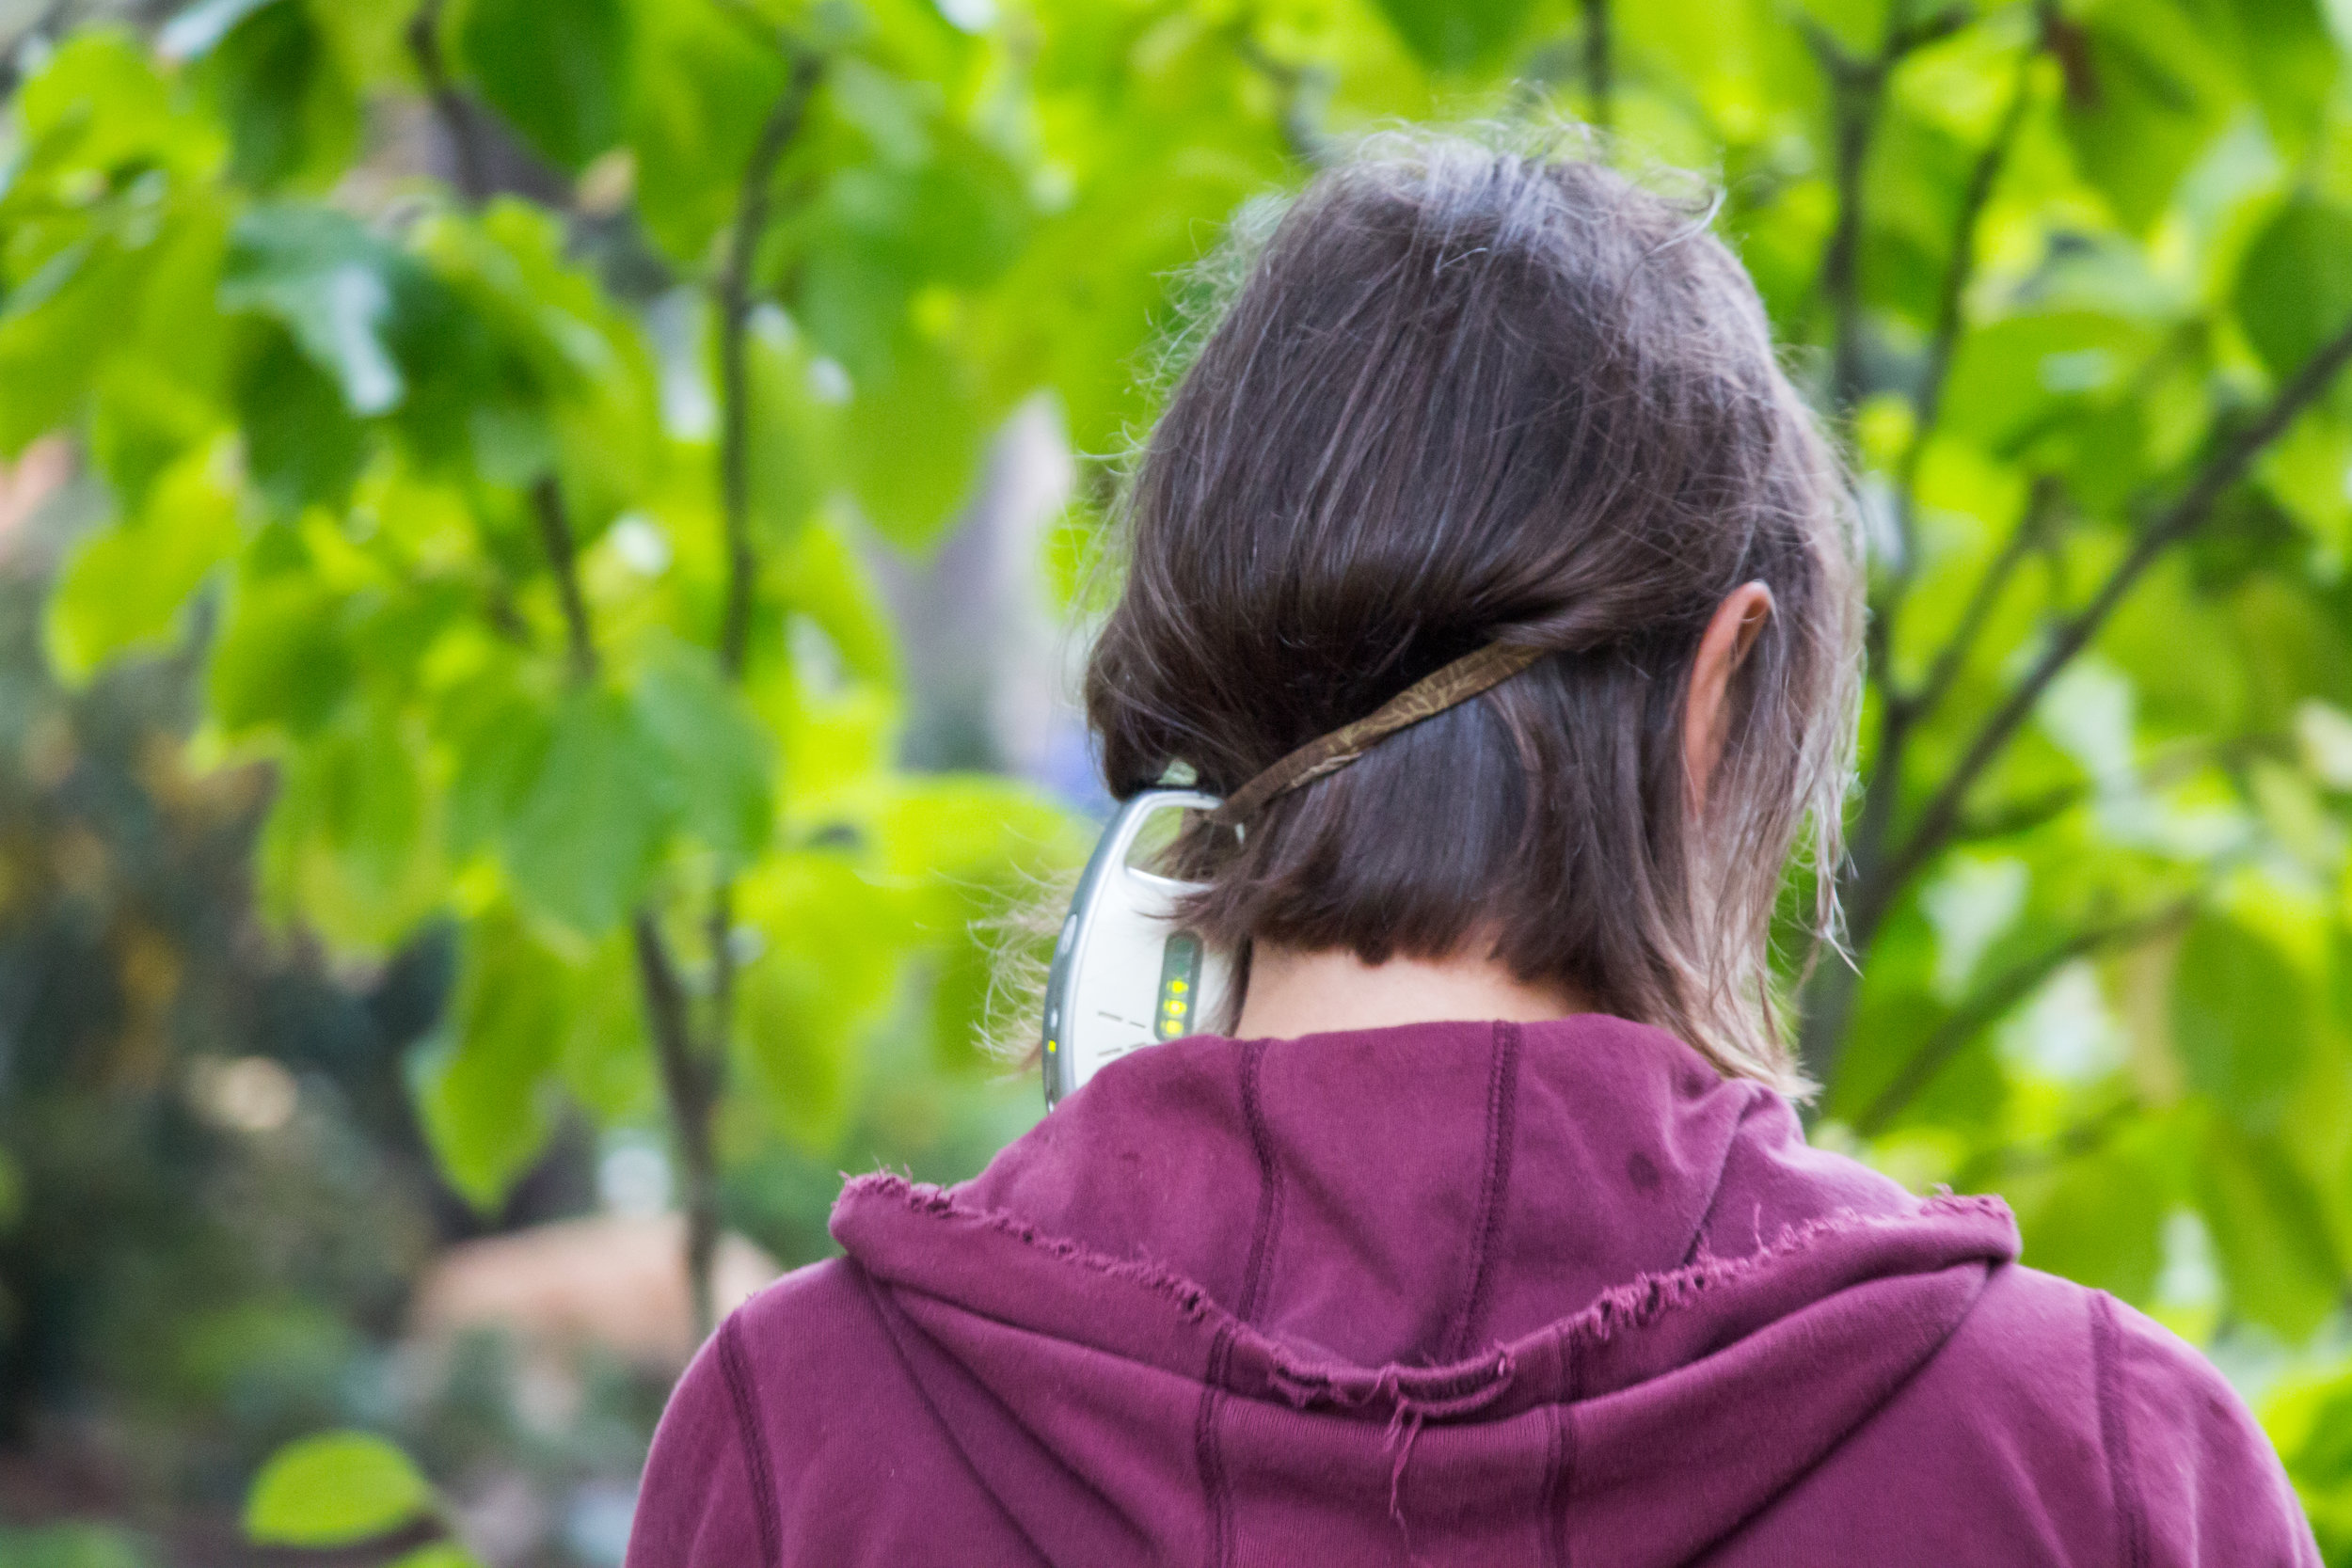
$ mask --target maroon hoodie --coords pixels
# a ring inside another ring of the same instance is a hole
[[[1652,1028],[1589,1015],[1547,1024],[1446,1022],[1275,1041],[1194,1037],[1116,1062],[970,1182],[944,1191],[872,1175],[849,1183],[832,1221],[847,1257],[796,1272],[731,1317],[685,1376],[653,1444],[629,1554],[631,1568],[1180,1564],[1915,1564],[2312,1565],[2317,1550],[2271,1449],[2228,1386],[2183,1341],[2111,1298],[2019,1265],[2010,1214],[1993,1197],[1915,1197],[1853,1162],[1806,1147],[1788,1104]]]

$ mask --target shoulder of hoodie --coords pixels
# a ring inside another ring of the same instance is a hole
[[[752,1564],[818,1561],[861,1567],[907,1561],[941,1528],[980,1541],[1003,1530],[1001,1513],[981,1489],[961,1483],[965,1464],[926,1405],[856,1263],[837,1257],[793,1271],[750,1298],[723,1322],[682,1377],[655,1435],[632,1534],[628,1568],[748,1568]],[[875,1489],[919,1485],[926,1503],[922,1510],[882,1507]]]
[[[2226,1562],[2319,1568],[2312,1532],[2275,1450],[2241,1397],[2204,1355],[2169,1329],[2106,1293],[2014,1262],[1995,1270],[1979,1303],[1939,1355],[1936,1382],[1956,1396],[1982,1433],[2035,1433],[2076,1459],[2074,1480],[2106,1493],[2127,1563]]]
[[[791,1271],[747,1300],[723,1323],[720,1332],[734,1338],[749,1401],[766,1418],[771,1442],[790,1449],[817,1413],[825,1412],[818,1423],[842,1435],[831,1413],[839,1402],[879,1413],[882,1389],[906,1386],[910,1400],[915,1397],[894,1339],[873,1303],[871,1281],[853,1260],[837,1257]]]

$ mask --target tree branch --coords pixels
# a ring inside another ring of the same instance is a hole
[[[771,183],[776,167],[799,130],[823,69],[818,55],[794,51],[788,84],[764,124],[741,181],[725,261],[714,284],[720,311],[723,420],[720,458],[727,578],[719,648],[722,666],[730,678],[739,679],[745,664],[758,563],[751,540],[749,477],[749,401],[747,338],[754,303],[754,276],[758,243],[768,226]]]
[[[1236,22],[1232,37],[1236,54],[1276,87],[1279,100],[1279,118],[1286,148],[1293,158],[1312,169],[1329,162],[1331,150],[1316,120],[1311,100],[1315,92],[1327,86],[1320,67],[1299,65],[1275,57],[1260,44],[1250,30],[1252,18],[1246,14]]]
[[[2008,102],[1994,135],[1975,163],[1955,220],[1948,261],[1939,291],[1935,322],[1915,403],[1915,423],[1897,475],[1896,514],[1901,554],[1896,569],[1897,592],[1908,583],[1915,561],[1917,483],[1926,449],[1938,425],[1950,368],[1965,328],[1966,292],[1976,271],[1977,235],[1984,211],[2022,124],[2030,95],[2030,68],[2038,49],[2029,47],[2020,55]]]
[[[684,1171],[687,1226],[685,1265],[697,1336],[707,1336],[714,1323],[713,1268],[719,1227],[718,1185],[712,1122],[720,1085],[718,1069],[709,1053],[696,1050],[688,998],[652,910],[641,905],[631,918],[639,987]],[[575,547],[557,479],[548,472],[532,485],[532,507],[563,607],[573,681],[593,681],[600,668],[588,611],[578,579]]]
[[[1980,729],[1904,843],[1857,893],[1852,916],[1857,930],[1871,930],[1901,885],[1946,843],[1959,818],[1966,795],[2029,716],[2056,676],[2084,649],[2141,576],[2170,546],[2195,531],[2255,460],[2322,393],[2352,356],[2352,323],[2317,351],[2258,417],[2225,443],[2180,497],[2157,516],[2106,578],[2087,606],[2058,628],[2024,680]]]
[[[1953,1012],[1906,1060],[1895,1076],[1852,1124],[1857,1134],[1875,1136],[1932,1081],[1956,1053],[2066,965],[2094,952],[2148,941],[2185,923],[2196,911],[2196,899],[2185,898],[2153,913],[2090,928],[2011,968]]]
[[[490,183],[471,109],[453,84],[440,46],[439,26],[445,0],[423,0],[405,28],[405,42],[426,87],[434,110],[452,144],[459,194],[468,206],[479,205],[489,195]]]
[[[717,1094],[716,1077],[693,1045],[687,998],[653,914],[641,909],[632,919],[632,934],[641,991],[685,1171],[687,1232],[686,1265],[697,1339],[707,1336],[715,1321],[713,1269],[720,1226],[718,1184],[712,1124]]]
[[[574,679],[585,681],[596,676],[600,663],[593,639],[588,612],[579,581],[575,545],[557,479],[552,472],[541,474],[531,489],[532,508],[558,593],[566,628],[569,656]]]
[[[1963,26],[1970,16],[1965,5],[1945,8],[1917,23],[1892,24],[1877,55],[1857,59],[1820,24],[1801,17],[1806,39],[1832,88],[1837,217],[1823,255],[1817,292],[1833,309],[1833,366],[1831,402],[1840,417],[1849,414],[1862,392],[1859,252],[1864,225],[1863,179],[1883,104],[1885,84],[1894,68],[1909,54]]]
[[[1613,89],[1609,0],[1582,0],[1582,58],[1592,124],[1605,132],[1612,129],[1613,122]]]
[[[1938,706],[1963,668],[2010,580],[2041,540],[2063,495],[2062,483],[2055,474],[2036,476],[2024,516],[1976,584],[1950,638],[1945,642],[1926,678],[1915,691],[1901,698],[1911,722],[1925,719]]]

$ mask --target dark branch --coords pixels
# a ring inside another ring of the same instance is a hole
[[[1949,370],[1965,329],[1966,292],[1976,273],[1977,237],[1985,208],[2021,127],[2030,96],[2030,69],[2037,51],[2028,48],[2020,58],[2006,108],[1993,136],[1975,162],[1954,225],[1947,265],[1940,287],[1935,320],[1915,400],[1914,428],[1901,461],[1896,486],[1896,515],[1901,553],[1896,572],[1898,583],[1908,582],[1915,560],[1917,483],[1926,449],[1939,423]]]
[[[749,478],[749,400],[747,338],[754,299],[757,246],[767,228],[773,173],[800,128],[821,72],[821,61],[814,55],[795,54],[787,87],[764,124],[741,181],[725,261],[716,282],[721,322],[723,422],[721,456],[723,503],[727,558],[726,592],[720,641],[721,664],[730,677],[740,678],[745,663],[758,565],[751,540]]]
[[[1890,695],[1889,702],[1901,701],[1910,721],[1926,719],[1947,695],[1975,647],[2010,578],[2042,538],[2063,496],[2062,483],[2056,475],[2037,475],[2025,513],[2014,531],[1976,584],[1951,636],[1947,640],[1924,681],[1915,691],[1899,699]]]
[[[458,193],[468,205],[477,205],[487,198],[491,186],[473,110],[454,86],[441,50],[439,31],[444,0],[425,0],[407,24],[405,40],[426,87],[434,111],[450,141],[456,169]]]
[[[1857,930],[1872,929],[1898,889],[1945,844],[1956,825],[1967,794],[2030,715],[2051,682],[2084,649],[2147,569],[2169,547],[2194,532],[2253,462],[2327,388],[2352,356],[2352,324],[2347,325],[2314,355],[2257,417],[2227,441],[2177,499],[2155,518],[2097,590],[2090,603],[2057,630],[2024,680],[1979,732],[1900,848],[1873,872],[1873,881],[1856,896],[1853,917]]]
[[[579,581],[575,544],[557,478],[551,473],[543,473],[531,488],[531,505],[556,586],[565,624],[573,677],[584,681],[596,675],[599,663],[585,603]]]
[[[752,540],[749,476],[750,397],[747,353],[759,243],[768,229],[775,171],[799,132],[823,70],[818,56],[786,46],[790,64],[787,86],[765,121],[741,178],[724,263],[715,282],[721,323],[722,435],[720,459],[726,564],[725,597],[719,644],[721,666],[730,679],[739,681],[745,670],[759,566]],[[723,876],[713,894],[705,927],[711,965],[706,1047],[707,1060],[724,1062],[732,1032],[736,970],[732,939],[732,883]],[[700,1103],[692,1137],[707,1147],[715,1095]],[[690,1247],[689,1267],[706,1295],[707,1258]],[[673,1101],[683,1130],[690,1107]]]
[[[1583,67],[1592,124],[1604,131],[1612,129],[1613,120],[1613,91],[1609,0],[1582,0],[1583,37],[1582,41]]]
[[[1955,826],[1954,842],[1976,842],[2011,836],[2044,825],[2093,798],[2096,791],[2088,784],[2071,784],[2047,789],[2001,804],[1985,813],[1964,815]]]
[[[1832,88],[1837,217],[1823,255],[1817,293],[1833,310],[1831,405],[1840,417],[1850,414],[1862,391],[1861,328],[1863,304],[1859,275],[1859,254],[1866,215],[1862,194],[1863,179],[1883,105],[1885,84],[1894,68],[1911,53],[1955,31],[1969,20],[1969,8],[1954,6],[1916,23],[1892,26],[1878,53],[1866,58],[1853,55],[1825,28],[1809,19],[1801,19],[1807,41]]]
[[[1267,79],[1278,92],[1279,122],[1286,149],[1294,159],[1312,169],[1328,162],[1332,151],[1317,121],[1318,100],[1327,91],[1327,78],[1322,68],[1281,60],[1267,52],[1249,30],[1249,17],[1244,16],[1233,31],[1233,47],[1243,62]]]
[[[1956,1053],[2068,964],[2097,952],[2138,944],[2178,927],[2195,913],[2195,899],[2183,899],[2153,913],[2090,927],[2007,971],[1957,1009],[1923,1041],[1852,1125],[1865,1137],[1876,1135],[1930,1084]]]
[[[637,969],[654,1046],[684,1166],[687,1227],[686,1260],[697,1338],[707,1335],[715,1319],[712,1277],[719,1229],[718,1182],[711,1128],[718,1089],[714,1074],[695,1050],[691,1030],[688,1001],[653,915],[642,910],[634,916],[632,930]]]

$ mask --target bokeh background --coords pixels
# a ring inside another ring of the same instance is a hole
[[[1039,1115],[1037,1085],[983,1053],[990,926],[1083,855],[1104,805],[1070,690],[1104,587],[1106,509],[1230,218],[1394,121],[1586,124],[1595,152],[1661,182],[1720,186],[1715,226],[1753,270],[1800,381],[1851,457],[1871,560],[1870,681],[1844,884],[1852,965],[1783,942],[1794,1030],[1822,1091],[1813,1133],[1917,1185],[2001,1192],[2020,1213],[2028,1261],[2117,1292],[2207,1348],[2265,1418],[2335,1564],[2352,1563],[2352,2],[2339,0],[0,0],[0,1565],[618,1563],[650,1424],[703,1324],[777,1270],[817,1258],[842,1169],[961,1178]]]

